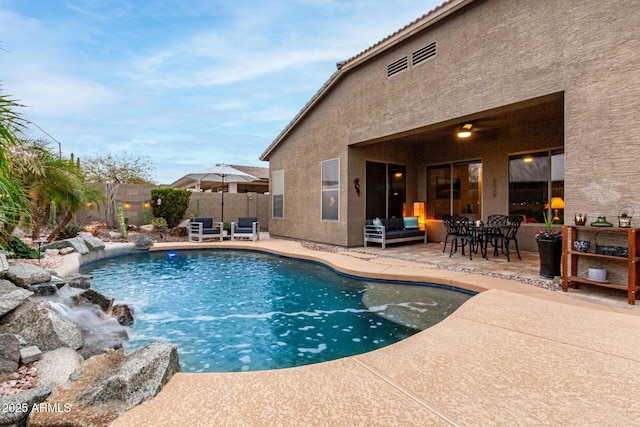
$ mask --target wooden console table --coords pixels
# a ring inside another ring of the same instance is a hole
[[[640,228],[600,227],[565,225],[563,229],[562,281],[563,291],[567,292],[569,285],[577,286],[581,283],[617,289],[626,290],[629,304],[635,304],[635,300],[640,298],[640,280],[638,264],[640,260]],[[626,234],[628,253],[626,257],[600,254],[596,253],[596,242],[592,241],[592,246],[588,252],[580,252],[575,250],[574,243],[578,238],[578,234],[585,236],[593,236],[602,231],[622,234]],[[627,263],[627,283],[616,283],[596,281],[578,275],[578,259],[594,259],[608,263]]]

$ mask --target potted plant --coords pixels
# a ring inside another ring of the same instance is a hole
[[[545,229],[537,232],[535,236],[537,241],[540,257],[540,277],[551,279],[562,274],[560,266],[562,255],[562,231],[553,229],[553,219],[548,217],[544,212]]]

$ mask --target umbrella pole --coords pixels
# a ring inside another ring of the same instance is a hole
[[[221,222],[224,222],[224,175],[222,175],[222,186],[221,205]]]

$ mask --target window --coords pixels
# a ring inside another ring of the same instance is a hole
[[[564,223],[564,153],[560,150],[510,156],[509,161],[509,215],[521,215],[525,217],[527,222],[544,222],[543,211],[555,219],[555,223]]]
[[[339,217],[339,190],[340,168],[340,159],[333,159],[322,162],[322,181],[321,185],[322,201],[322,220],[329,221],[338,221]]]
[[[271,181],[272,193],[272,218],[284,218],[284,170],[277,170],[272,173]]]
[[[454,215],[463,215],[473,220],[482,218],[482,163],[478,161],[441,165],[427,168],[427,219],[441,219],[443,215],[449,214]]]
[[[403,206],[406,201],[406,166],[402,165],[371,162],[366,162],[366,218],[378,218],[399,218],[403,216]]]

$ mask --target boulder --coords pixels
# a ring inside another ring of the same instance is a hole
[[[138,250],[148,250],[153,244],[153,240],[148,236],[144,234],[138,234],[136,240],[135,245],[135,249]]]
[[[4,273],[9,269],[9,265],[6,256],[4,252],[0,250],[0,277],[3,277]]]
[[[60,250],[58,249],[46,249],[44,252],[45,257],[52,256],[56,256],[60,254]]]
[[[51,276],[50,272],[35,265],[24,263],[16,263],[9,266],[9,268],[5,274],[5,278],[16,285],[26,289],[29,285],[51,281]]]
[[[127,356],[123,350],[112,350],[86,360],[70,377],[71,383],[64,387],[58,387],[47,400],[47,404],[61,406],[69,403],[73,409],[69,412],[32,412],[29,417],[29,426],[74,425],[106,426],[122,413],[155,396],[176,372],[180,371],[176,347],[170,344],[155,342]]]
[[[79,237],[73,237],[75,238],[66,239],[54,242],[43,246],[43,250],[52,249],[60,249],[62,254],[62,249],[72,247],[74,250],[83,255],[88,253],[89,249],[86,244],[83,238]]]
[[[65,385],[69,380],[70,375],[82,364],[83,358],[77,352],[70,348],[66,347],[63,347],[49,352],[44,353],[43,358],[35,363],[38,374],[37,383],[39,386],[54,385]]]
[[[186,227],[176,226],[170,230],[170,236],[175,237],[185,237],[189,234]]]
[[[59,250],[59,254],[64,256],[69,254],[75,252],[75,248],[71,247],[64,247],[66,248],[62,248]]]
[[[26,364],[32,363],[41,359],[43,355],[40,349],[36,346],[28,346],[21,349],[20,351],[21,363]]]
[[[0,426],[21,426],[25,425],[25,421],[31,410],[45,400],[50,394],[52,390],[53,386],[41,386],[18,393],[2,397],[2,405],[7,408],[24,408],[28,410],[24,411],[0,411]]]
[[[89,302],[96,305],[102,309],[102,311],[107,312],[111,307],[113,303],[114,299],[106,296],[92,289],[89,289],[83,294],[85,298]]]
[[[155,225],[153,224],[147,224],[139,227],[139,230],[142,232],[149,233],[153,233],[155,230]]]
[[[133,315],[134,313],[134,309],[128,305],[124,304],[117,304],[112,307],[111,315],[117,320],[119,324],[125,326],[129,326],[134,323],[134,319]]]
[[[58,289],[56,285],[49,282],[45,283],[33,284],[28,287],[28,291],[32,292],[35,296],[42,296],[55,295]]]
[[[51,309],[48,303],[41,301],[27,301],[0,320],[0,333],[19,334],[31,345],[36,345],[43,351],[49,351],[61,347],[82,348],[84,339],[82,331],[77,325],[70,321],[62,318]]]
[[[105,243],[97,237],[94,237],[92,233],[86,232],[81,232],[77,234],[84,242],[87,247],[88,247],[90,251],[99,250],[105,250]]]
[[[82,274],[78,273],[74,273],[66,278],[66,282],[70,287],[84,289],[90,289],[93,276],[91,275]]]
[[[20,340],[13,334],[0,334],[0,378],[7,374],[13,373],[18,369],[20,358]]]
[[[34,293],[16,286],[7,280],[0,279],[0,317],[14,309],[20,305],[29,297]]]

